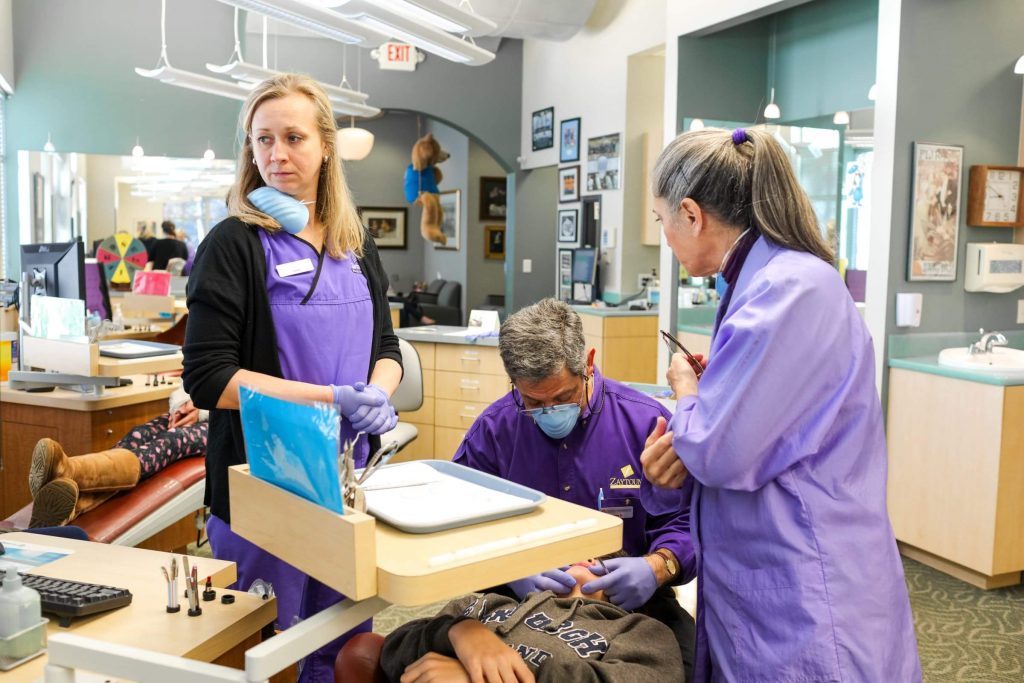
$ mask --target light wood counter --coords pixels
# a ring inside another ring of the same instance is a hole
[[[577,306],[573,309],[581,316],[587,347],[596,348],[595,363],[604,376],[622,382],[633,382],[652,383],[657,381],[658,325],[658,311],[633,311]]]
[[[133,593],[133,601],[128,606],[83,619],[75,619],[68,629],[60,628],[52,617],[47,628],[48,634],[69,633],[196,660],[237,666],[242,660],[236,648],[250,646],[259,642],[259,631],[276,617],[276,602],[236,591],[228,591],[222,587],[234,582],[236,575],[234,563],[202,558],[189,558],[191,563],[197,563],[199,577],[211,576],[213,584],[218,588],[218,601],[200,603],[204,613],[198,617],[188,617],[184,605],[180,613],[166,614],[166,585],[160,571],[161,566],[168,566],[171,556],[165,553],[23,533],[2,535],[3,541],[16,541],[73,550],[71,555],[34,569],[32,573],[127,588]],[[47,659],[46,653],[9,672],[0,673],[0,682],[41,681]],[[229,606],[219,603],[219,596],[227,591],[235,596],[235,602]]]

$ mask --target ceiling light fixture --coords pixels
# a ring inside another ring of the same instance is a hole
[[[56,150],[54,144],[52,143],[50,131],[49,133],[48,131],[47,140],[43,147],[43,151],[47,153],[55,153]]]
[[[705,124],[702,118],[695,118],[691,120],[689,127],[689,131],[699,131],[705,129]]]
[[[136,143],[131,151],[131,156],[135,158],[140,158],[144,157],[145,153],[143,147],[139,144],[139,139],[137,136]]]
[[[374,142],[374,135],[370,131],[354,127],[354,117],[350,117],[350,127],[337,130],[337,145],[339,156],[344,160],[362,160],[371,152]],[[343,71],[342,86],[347,85],[347,47],[343,53]],[[357,87],[361,87],[361,52],[357,52]]]
[[[383,8],[392,12],[408,16],[418,22],[427,24],[442,31],[477,36],[490,34],[496,30],[496,24],[488,19],[476,14],[468,0],[462,0],[457,4],[443,0],[372,0],[372,2],[362,2],[374,8]],[[320,4],[327,7],[336,8],[340,6],[354,4],[353,0],[315,0]],[[468,9],[463,9],[464,4]]]
[[[1016,62],[1014,68],[1014,73],[1019,74],[1024,74],[1024,54]]]
[[[149,70],[135,67],[135,72],[141,76],[154,79],[164,83],[197,91],[244,101],[248,95],[248,90],[238,84],[175,68],[170,65],[167,54],[166,35],[166,0],[161,0],[161,54],[156,68]]]
[[[769,83],[771,84],[770,101],[763,111],[763,115],[765,119],[775,120],[781,118],[781,112],[779,107],[775,102],[775,79],[776,57],[777,25],[777,14],[773,19],[772,31],[770,44],[769,67]]]
[[[838,110],[834,115],[833,120],[833,124],[840,125],[849,125],[850,121],[850,116],[848,112],[844,110]]]
[[[212,161],[216,158],[215,153],[212,149],[209,140],[207,148],[203,154],[203,159],[208,162]]]
[[[877,82],[870,87],[867,97],[871,101],[876,101],[877,97]]]
[[[411,9],[403,4],[350,0],[334,10],[297,0],[219,0],[225,4],[262,13],[288,24],[348,44],[367,44],[374,47],[393,38],[404,40],[426,51],[450,60],[471,65],[482,65],[494,60],[494,54],[441,29],[432,24],[417,19],[415,14],[445,5],[445,17],[473,15],[440,0],[415,0],[411,3],[419,9]],[[478,18],[473,21],[477,27],[497,26],[484,19]],[[461,26],[468,21],[454,21]]]

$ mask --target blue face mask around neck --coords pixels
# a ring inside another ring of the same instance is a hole
[[[269,186],[264,186],[254,190],[247,195],[248,198],[258,210],[266,214],[278,222],[284,230],[291,234],[297,234],[305,228],[309,220],[309,211],[306,205],[289,195]]]
[[[561,439],[568,435],[575,426],[581,412],[580,406],[574,403],[553,406],[543,410],[538,414],[534,414],[533,418],[538,427],[549,437],[555,439]]]

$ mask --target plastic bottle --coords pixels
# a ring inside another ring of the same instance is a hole
[[[39,592],[22,585],[21,577],[14,566],[7,566],[4,575],[3,584],[0,588],[0,637],[5,638],[25,629],[38,625],[42,618]]]

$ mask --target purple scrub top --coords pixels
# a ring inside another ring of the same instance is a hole
[[[836,270],[815,256],[778,247],[759,237],[731,289],[731,303],[716,328],[698,395],[680,399],[670,425],[674,447],[694,480],[690,504],[698,562],[698,608],[694,681],[921,681],[921,674],[903,569],[886,510],[887,455],[881,409],[875,385],[873,346],[866,328]]]
[[[518,412],[511,392],[490,405],[474,422],[453,458],[456,462],[541,491],[550,496],[596,510],[599,490],[604,489],[603,509],[623,518],[623,549],[631,556],[639,556],[660,547],[670,550],[679,559],[682,581],[689,581],[695,574],[694,555],[685,508],[675,507],[662,516],[652,516],[640,502],[640,488],[644,478],[639,459],[647,437],[654,428],[657,417],[671,418],[667,410],[655,400],[618,382],[603,377],[595,366],[590,407],[582,413],[574,429],[562,440],[553,439],[544,434],[531,418]]]

